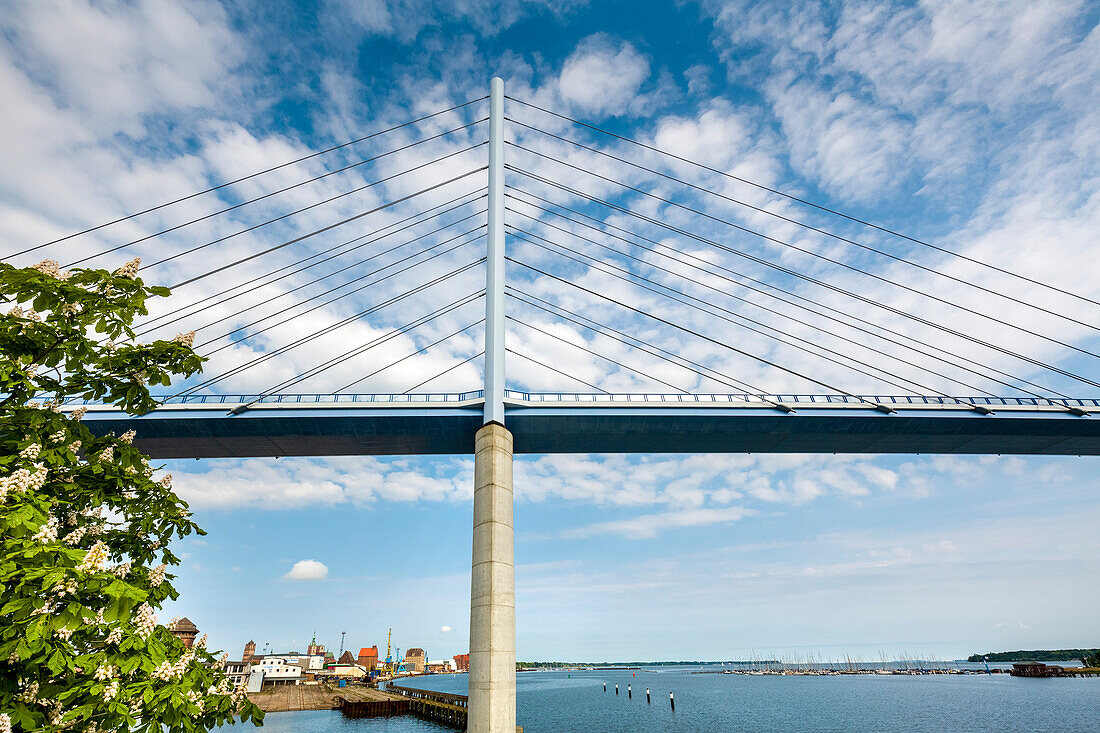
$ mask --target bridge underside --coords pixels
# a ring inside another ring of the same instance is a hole
[[[1100,418],[1076,416],[1062,411],[1016,411],[982,415],[964,410],[914,409],[887,414],[868,408],[809,408],[786,414],[765,408],[660,406],[509,406],[506,412],[506,424],[514,436],[516,453],[811,453],[1100,455]],[[137,430],[136,444],[156,458],[449,454],[470,454],[483,417],[480,403],[460,406],[386,407],[262,407],[231,416],[225,408],[200,410],[168,407],[137,419],[109,411],[90,411],[84,421],[97,433]]]

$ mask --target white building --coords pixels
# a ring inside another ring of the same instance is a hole
[[[315,671],[324,669],[325,665],[325,658],[324,654],[313,654],[315,655],[303,654],[290,653],[278,655],[285,663],[299,666],[305,671]]]
[[[250,674],[252,665],[248,662],[244,661],[226,661],[224,670],[231,680],[235,689],[248,681]]]
[[[257,672],[262,676],[260,682],[261,686],[284,685],[299,685],[303,679],[303,667],[297,663],[297,658],[288,658],[272,656],[267,656],[253,663],[250,673],[253,679]],[[256,683],[250,678],[250,687]]]

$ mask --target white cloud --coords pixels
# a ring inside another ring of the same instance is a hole
[[[449,633],[453,631],[453,628],[449,626],[445,625],[441,627],[440,631],[443,633]]]
[[[561,95],[566,102],[585,112],[597,115],[614,115],[623,113],[632,108],[642,85],[650,76],[649,61],[628,42],[616,42],[607,35],[597,34],[582,40],[563,65],[558,82]]]
[[[753,510],[737,506],[719,509],[693,509],[658,513],[638,516],[627,519],[596,523],[566,531],[563,535],[568,538],[582,538],[605,534],[619,534],[631,539],[643,539],[656,537],[662,530],[701,527],[734,522],[757,513]]]
[[[324,580],[328,575],[328,567],[322,563],[313,559],[297,561],[293,566],[283,577],[288,580],[307,581]]]

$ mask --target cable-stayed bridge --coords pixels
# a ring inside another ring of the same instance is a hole
[[[136,443],[159,458],[475,453],[474,534],[471,602],[470,731],[511,731],[515,722],[512,461],[514,452],[812,452],[1100,455],[1095,347],[1100,300],[1068,290],[1040,268],[1020,272],[956,246],[926,241],[753,178],[719,145],[680,141],[706,155],[698,159],[665,148],[661,129],[647,142],[574,119],[528,100],[507,97],[498,78],[488,95],[276,164],[4,256],[16,265],[49,255],[73,268],[139,254],[143,279],[173,286],[174,295],[135,328],[137,339],[165,338],[194,330],[196,351],[209,359],[205,373],[164,395],[160,409],[138,418],[90,404],[88,425],[103,432],[136,429]]]
[[[513,435],[515,453],[674,453],[695,452],[1028,454],[1045,455],[1094,455],[1100,442],[1100,421],[1079,419],[1079,412],[1100,410],[1099,400],[1069,400],[1052,404],[1032,398],[881,396],[805,395],[523,393],[509,390],[504,393],[505,424]],[[277,394],[253,403],[259,395],[195,395],[168,401],[161,409],[136,421],[115,411],[92,408],[85,419],[102,431],[124,431],[140,425],[143,447],[160,458],[289,456],[458,454],[470,452],[469,437],[483,425],[484,391],[462,393],[369,395]]]

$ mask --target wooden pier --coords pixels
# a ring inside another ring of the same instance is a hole
[[[374,691],[370,699],[350,700],[345,697],[340,698],[339,708],[346,717],[378,717],[409,714],[446,725],[457,730],[466,730],[468,696],[390,685],[387,690]]]

